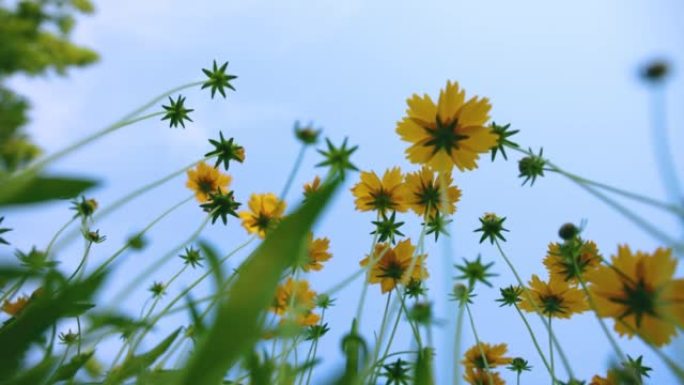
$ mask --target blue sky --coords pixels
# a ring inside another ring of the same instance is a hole
[[[149,121],[124,129],[55,164],[53,171],[102,177],[102,187],[92,193],[104,205],[147,182],[159,178],[201,157],[207,150],[207,139],[222,131],[246,147],[247,162],[231,170],[237,196],[244,202],[252,192],[280,192],[299,148],[291,134],[294,120],[312,121],[337,143],[345,137],[360,146],[354,161],[362,169],[380,172],[395,165],[414,170],[404,159],[405,146],[393,132],[406,107],[405,99],[415,92],[436,95],[448,80],[458,80],[470,95],[488,96],[493,103],[492,118],[521,130],[517,138],[524,147],[544,147],[544,154],[561,166],[582,175],[665,200],[665,194],[655,169],[649,126],[648,90],[637,78],[638,67],[652,58],[665,58],[675,65],[668,92],[671,143],[682,143],[684,80],[679,69],[684,60],[684,5],[677,1],[576,1],[567,3],[538,1],[421,1],[261,1],[225,2],[165,0],[99,2],[97,15],[80,20],[74,39],[95,48],[102,56],[101,62],[85,70],[73,71],[68,78],[15,78],[11,84],[31,98],[33,105],[30,134],[50,153],[110,123],[159,92],[201,78],[200,68],[208,67],[213,59],[230,61],[229,71],[240,76],[227,100],[209,98],[208,92],[186,91],[194,122],[185,129],[169,129],[165,122]],[[524,277],[544,273],[541,263],[548,243],[556,240],[556,230],[563,222],[588,219],[587,237],[595,240],[605,256],[613,254],[621,242],[651,252],[659,243],[563,178],[551,174],[531,187],[521,187],[514,156],[508,163],[483,161],[478,171],[454,175],[463,195],[452,227],[452,262],[482,254],[485,261],[496,261],[497,287],[513,283],[513,278],[491,246],[477,244],[477,218],[487,210],[506,216],[510,231],[506,248]],[[315,231],[330,238],[334,257],[324,271],[310,276],[314,288],[322,291],[355,270],[369,247],[372,215],[355,212],[349,188],[357,180],[354,175]],[[515,314],[494,304],[498,289],[480,291],[473,309],[483,341],[508,343],[512,355],[526,356],[535,367],[526,383],[538,383],[547,376]],[[183,176],[127,206],[125,210],[96,225],[109,239],[96,250],[102,258],[155,216],[188,195]],[[593,317],[588,314],[555,325],[581,378],[604,372],[610,350]],[[151,247],[142,253],[127,256],[112,284],[114,291],[121,280],[153,260],[192,232],[204,216],[197,207],[189,203],[150,232]],[[24,248],[46,241],[71,215],[65,203],[6,213],[16,247]],[[329,312],[332,331],[324,340],[322,374],[341,364],[337,341],[348,327],[360,290],[359,281],[339,294],[336,307]],[[442,299],[454,273],[438,246],[430,247],[431,294],[435,299],[437,318],[446,320],[438,340],[452,341],[453,312]],[[205,235],[224,251],[247,238],[237,220],[225,227],[213,226]],[[639,342],[619,340],[630,355],[645,354],[646,362],[655,368],[653,384],[672,381],[663,366]],[[363,323],[368,339],[379,322],[384,300],[372,286]],[[299,198],[300,186],[321,171],[313,168],[320,156],[310,151],[288,199],[293,203]],[[682,231],[671,217],[634,205],[662,229],[678,235]],[[449,373],[448,344],[437,345],[441,384]],[[142,287],[169,276],[180,268],[180,259],[158,270]],[[134,312],[147,297],[143,289],[122,306]],[[77,245],[63,253],[64,267],[76,264]],[[406,215],[408,235],[415,239],[419,230],[417,220]],[[190,275],[181,277],[177,291],[192,280]],[[408,344],[408,330],[403,330],[398,342]],[[472,343],[471,332],[464,330],[466,348]],[[684,166],[682,157],[675,157],[678,171]]]

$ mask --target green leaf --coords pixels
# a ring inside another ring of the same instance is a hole
[[[37,364],[33,367],[15,375],[9,380],[0,382],[3,385],[33,385],[42,383],[49,375],[56,364],[56,358],[47,356],[48,357]]]
[[[198,244],[200,248],[203,252],[207,259],[216,284],[217,290],[219,290],[222,286],[223,281],[224,281],[220,258],[214,247],[210,244],[204,240],[200,240]]]
[[[287,268],[294,265],[301,249],[305,246],[306,235],[329,201],[340,182],[336,179],[331,183],[327,183],[294,212],[283,219],[279,226],[272,231],[263,242],[239,268],[237,277],[226,298],[219,306],[214,323],[203,338],[198,341],[197,348],[186,364],[186,370],[176,384],[191,385],[214,385],[220,381],[226,372],[238,359],[251,350],[261,335],[260,317],[271,302],[281,275]]]
[[[65,177],[45,176],[39,176],[35,177],[29,174],[12,177],[0,177],[0,183],[3,187],[0,191],[0,206],[19,205],[29,204],[58,199],[73,199],[86,190],[96,185],[97,182],[87,179],[77,179]]]
[[[0,362],[0,380],[15,372],[32,342],[39,340],[45,331],[59,319],[65,317],[69,309],[65,305],[89,300],[101,284],[105,275],[101,273],[89,277],[82,281],[78,281],[63,287],[56,291],[45,287],[41,294],[35,297],[27,307],[10,322],[6,323],[0,330],[0,343],[2,354]]]
[[[128,378],[140,374],[149,367],[163,354],[164,354],[176,338],[182,329],[183,328],[179,328],[167,337],[151,350],[145,353],[135,356],[131,356],[126,359],[121,366],[112,370],[104,384],[107,385],[119,384]]]
[[[72,379],[76,374],[87,362],[93,355],[94,351],[83,353],[73,356],[69,363],[63,365],[58,368],[51,382],[52,383]]]

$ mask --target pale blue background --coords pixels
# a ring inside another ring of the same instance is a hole
[[[494,121],[509,122],[522,131],[516,138],[523,146],[544,147],[544,154],[563,167],[583,175],[664,199],[664,191],[655,169],[649,125],[648,90],[637,78],[637,68],[649,59],[664,57],[676,65],[668,91],[671,138],[678,169],[683,169],[677,146],[682,143],[684,80],[679,69],[684,60],[684,5],[678,1],[442,1],[276,1],[208,2],[118,0],[98,3],[98,14],[80,20],[74,39],[101,52],[102,62],[65,78],[14,79],[12,84],[30,97],[34,105],[29,132],[50,153],[112,122],[148,98],[175,85],[201,79],[200,68],[210,66],[212,59],[230,60],[229,71],[240,76],[227,100],[211,100],[206,91],[185,91],[194,121],[184,131],[155,120],[129,127],[55,164],[52,171],[104,177],[102,187],[91,193],[103,206],[133,189],[188,164],[208,151],[206,140],[222,130],[246,147],[248,161],[231,169],[237,197],[245,203],[252,192],[280,192],[299,147],[291,135],[294,120],[313,121],[338,143],[346,136],[360,147],[353,160],[360,168],[381,171],[396,164],[413,171],[402,155],[406,146],[393,131],[405,111],[405,99],[415,92],[436,95],[447,79],[458,80],[468,93],[490,97]],[[454,176],[463,194],[453,226],[452,261],[483,255],[485,261],[495,260],[496,286],[513,284],[513,278],[491,246],[477,244],[477,217],[489,210],[508,217],[507,249],[524,277],[545,273],[540,262],[560,223],[589,219],[586,236],[596,241],[604,255],[611,255],[620,243],[651,251],[659,243],[563,178],[553,175],[538,181],[533,188],[520,187],[515,156],[507,163],[483,161],[478,171]],[[321,291],[356,270],[370,243],[370,214],[355,212],[349,188],[358,178],[353,175],[315,233],[330,237],[334,256],[323,271],[310,276],[314,288]],[[481,338],[489,343],[508,342],[511,354],[526,357],[536,369],[522,378],[525,384],[547,383],[547,376],[516,313],[496,306],[497,289],[479,290],[473,309]],[[94,248],[96,258],[104,259],[129,235],[188,194],[181,176],[96,225],[109,241]],[[556,330],[582,379],[604,372],[611,352],[592,315],[587,314],[556,323]],[[144,253],[127,255],[103,302],[129,277],[189,235],[203,218],[203,212],[190,203],[154,228],[149,237],[153,244]],[[439,384],[448,384],[452,364],[449,360],[453,335],[453,310],[443,300],[455,271],[443,262],[442,248],[430,246],[431,297],[436,301],[436,318],[447,320],[438,340]],[[30,212],[6,211],[6,224],[16,229],[6,237],[23,250],[39,239],[42,246],[72,214],[65,203],[33,208]],[[337,305],[329,312],[331,332],[322,340],[323,369],[317,372],[323,379],[342,363],[338,340],[348,329],[360,291],[359,282],[337,295]],[[227,226],[213,226],[205,235],[225,251],[247,238],[237,219]],[[674,381],[655,357],[639,342],[619,340],[629,355],[645,354],[645,363],[655,368],[652,384],[666,384]],[[369,340],[378,324],[384,301],[377,287],[371,287],[362,326]],[[300,196],[301,184],[324,171],[312,169],[321,157],[309,152],[288,198],[293,205]],[[642,212],[667,232],[681,234],[675,220],[646,208]],[[146,280],[142,287],[171,276],[182,266],[178,258]],[[60,255],[66,269],[72,269],[80,255],[79,244]],[[141,289],[135,298],[121,305],[135,315],[148,294]],[[415,239],[419,229],[415,217],[407,214],[406,234]],[[168,299],[195,277],[197,272],[182,277],[170,290]],[[407,348],[407,328],[395,346]],[[465,347],[472,345],[472,333],[464,328]],[[112,351],[98,351],[100,358],[112,357]],[[158,336],[173,328],[170,323]]]

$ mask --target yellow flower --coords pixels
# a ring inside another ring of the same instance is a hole
[[[30,298],[27,296],[20,296],[13,302],[6,300],[4,302],[1,309],[3,311],[11,316],[16,316],[25,308],[28,303]]]
[[[552,276],[548,283],[542,281],[537,275],[533,275],[530,281],[529,293],[534,304],[529,301],[526,292],[521,296],[522,300],[519,305],[520,308],[529,312],[535,312],[537,309],[547,316],[558,318],[569,318],[574,313],[580,313],[589,309],[584,293],[580,290],[574,287],[570,287],[566,281]]]
[[[634,254],[627,245],[618,247],[618,254],[612,257],[612,266],[601,266],[587,276],[591,284],[589,290],[596,305],[598,316],[616,319],[615,329],[619,334],[631,337],[636,334],[642,337],[645,341],[657,346],[668,344],[677,333],[677,327],[684,328],[684,279],[672,279],[676,269],[677,261],[672,255],[671,249],[659,248],[651,254],[638,251]]]
[[[308,247],[307,252],[307,258],[301,266],[303,270],[307,272],[311,270],[320,271],[323,267],[322,262],[328,261],[332,256],[328,250],[329,248],[329,238],[313,238],[313,233],[309,232],[307,239],[307,243]]]
[[[313,193],[319,190],[321,182],[319,176],[315,176],[315,177],[312,182],[305,183],[304,188],[303,186],[304,191],[304,195],[305,199],[310,197]]]
[[[593,376],[591,381],[589,385],[620,385],[621,383],[618,378],[618,376],[616,372],[611,370],[607,372],[607,377],[605,378],[597,375]]]
[[[547,255],[543,262],[552,277],[558,279],[568,281],[573,284],[579,284],[578,277],[579,275],[586,281],[586,274],[599,266],[602,259],[594,242],[576,239],[563,244],[553,243],[549,243]]]
[[[282,217],[286,207],[285,202],[277,198],[275,194],[269,193],[263,194],[252,194],[248,203],[249,211],[243,211],[238,214],[242,221],[242,226],[246,229],[248,233],[256,233],[259,237],[263,239],[268,231],[275,227]]]
[[[356,209],[360,211],[367,211],[376,210],[383,214],[389,211],[396,211],[403,212],[407,211],[408,207],[406,203],[406,187],[403,181],[403,177],[399,168],[396,167],[385,171],[382,180],[377,176],[375,172],[361,172],[360,179],[362,180],[354,186],[351,190],[356,199],[355,201]]]
[[[466,351],[464,359],[460,362],[468,369],[475,369],[484,370],[486,367],[482,355],[483,351],[487,362],[487,367],[492,368],[511,363],[513,358],[505,357],[507,350],[507,346],[505,343],[493,345],[481,342],[480,345],[476,344]]]
[[[293,315],[296,323],[302,326],[309,326],[314,325],[321,319],[318,314],[312,313],[315,305],[316,292],[310,289],[308,281],[304,280],[294,280],[290,277],[286,282],[278,287],[270,310],[276,314],[282,316],[284,320],[286,315]]]
[[[455,203],[460,199],[461,191],[456,187],[451,185],[453,181],[450,172],[441,177],[436,173],[427,167],[422,167],[420,171],[407,174],[405,179],[408,192],[407,197],[407,203],[412,210],[417,214],[421,216],[428,215],[428,217],[432,217],[439,211],[443,213],[453,214],[456,210]],[[446,193],[446,202],[443,201],[444,188],[441,185],[442,179],[447,186]]]
[[[409,239],[400,242],[392,249],[389,244],[380,243],[376,245],[374,251],[373,256],[368,256],[360,262],[360,266],[366,266],[372,260],[377,260],[371,268],[369,278],[369,282],[373,284],[380,283],[383,294],[394,289],[398,282],[404,285],[408,284],[411,280],[420,281],[426,279],[429,275],[424,265],[424,261],[427,256],[426,254],[416,255],[414,265],[411,272],[410,270],[414,256],[415,246],[412,245]]]
[[[468,384],[475,385],[505,385],[505,381],[503,380],[498,372],[489,371],[478,369],[467,368],[464,375],[464,378]]]
[[[196,169],[190,169],[187,171],[188,179],[186,186],[195,192],[196,199],[200,202],[206,202],[210,200],[210,194],[216,194],[220,188],[225,193],[231,181],[231,177],[229,175],[221,173],[218,169],[210,166],[204,162],[197,163]]]
[[[421,97],[415,93],[408,101],[407,116],[397,124],[396,130],[402,140],[412,143],[406,151],[407,157],[412,163],[424,164],[440,172],[449,172],[455,165],[460,171],[476,169],[479,153],[487,152],[498,144],[498,137],[486,125],[491,107],[488,99],[474,97],[465,102],[465,91],[459,89],[459,84],[448,81],[445,89],[441,90],[437,106],[427,94]]]

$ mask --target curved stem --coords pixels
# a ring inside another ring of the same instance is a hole
[[[131,283],[124,288],[121,292],[117,293],[111,303],[120,303],[137,287],[144,281],[144,278],[148,276],[171,260],[182,248],[191,243],[199,236],[210,220],[211,216],[208,214],[198,228],[186,239],[178,244],[159,259],[151,264],[144,270],[137,275],[134,279],[130,280]]]
[[[75,216],[68,221],[57,231],[48,244],[45,251],[46,258],[49,258],[50,254],[52,250],[53,246],[62,233],[79,217]]]
[[[541,310],[537,305],[532,296],[527,286],[525,285],[517,271],[503,250],[498,239],[495,239],[495,244],[502,258],[514,275],[519,285],[523,290],[526,299],[533,307],[535,312],[539,317],[542,323],[548,330],[548,326]],[[549,332],[552,340],[559,355],[565,369],[571,378],[575,378],[572,368],[560,344],[553,333]]]
[[[548,362],[531,327],[528,321],[516,303],[514,305],[519,315],[523,321],[529,333],[533,343],[544,365],[552,379],[553,383],[557,383],[557,381],[554,372]]]
[[[194,195],[181,201],[165,211],[159,216],[152,221],[141,231],[136,235],[142,236],[161,220],[181,206],[194,198]],[[103,263],[97,268],[94,274],[100,273],[120,255],[131,246],[129,243],[126,243]]]
[[[477,333],[474,320],[466,299],[463,303],[466,310],[474,337],[482,358],[484,366],[488,376],[489,385],[494,385],[494,382],[491,373],[488,361],[483,349],[482,345]]]
[[[20,171],[20,174],[25,175],[29,173],[35,173],[43,169],[50,163],[100,138],[121,128],[164,114],[165,113],[161,111],[135,118],[121,120],[111,125],[72,144],[61,150],[38,161],[32,165]]]
[[[167,97],[171,94],[190,88],[201,85],[205,82],[203,81],[196,81],[194,82],[188,83],[175,87],[164,92],[153,98],[149,101],[138,108],[132,111],[123,117],[122,120],[127,120],[132,118],[140,114],[146,110],[152,107]]]
[[[300,167],[304,157],[306,150],[308,146],[305,144],[302,145],[298,154],[295,162],[291,171],[281,192],[280,196],[280,200],[284,200],[291,186]]]

